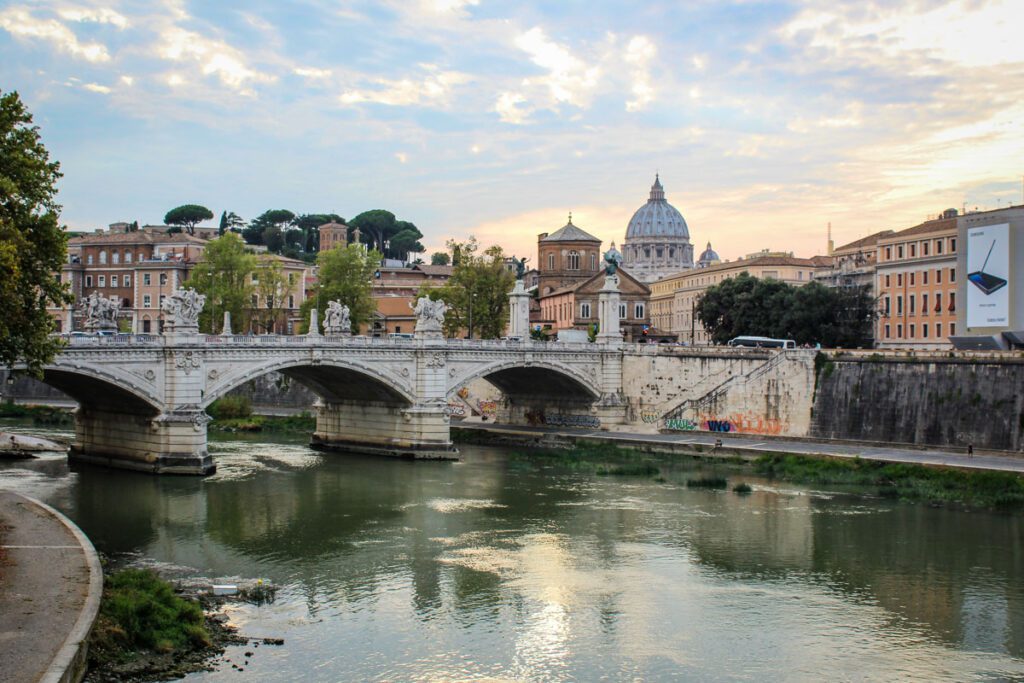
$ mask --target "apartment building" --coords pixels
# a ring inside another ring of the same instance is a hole
[[[876,247],[875,289],[880,311],[875,330],[876,345],[880,348],[934,350],[952,347],[948,338],[958,333],[958,255],[959,245],[957,210],[948,208],[940,217],[880,238]]]

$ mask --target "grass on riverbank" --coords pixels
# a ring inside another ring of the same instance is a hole
[[[796,483],[830,485],[852,485],[874,487],[881,496],[934,503],[961,503],[972,507],[1008,510],[1024,508],[1024,478],[1011,473],[935,467],[900,463],[888,463],[857,458],[847,459],[802,456],[772,452],[761,457],[753,463],[758,472],[766,476]]]
[[[0,405],[0,418],[30,418],[35,426],[65,426],[74,424],[74,417],[69,409],[50,406],[16,404],[3,401]]]
[[[272,416],[254,415],[246,417],[215,419],[209,424],[209,429],[222,432],[258,432],[281,433],[313,433],[316,428],[316,418],[308,413],[304,413],[298,415],[282,416]]]
[[[106,576],[99,615],[91,636],[89,652],[90,667],[129,661],[147,652],[160,653],[209,648],[213,640],[204,625],[205,619],[204,612],[198,602],[186,600],[177,596],[171,584],[163,580],[154,571],[138,569],[125,569]]]

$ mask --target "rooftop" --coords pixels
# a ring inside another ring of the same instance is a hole
[[[600,239],[590,234],[576,226],[572,223],[572,217],[570,212],[567,224],[553,233],[545,236],[540,239],[541,242],[559,242],[582,241],[587,241],[601,243]]]

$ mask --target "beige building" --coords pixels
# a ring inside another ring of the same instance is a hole
[[[949,337],[958,334],[958,276],[963,276],[957,265],[959,247],[957,210],[949,209],[939,218],[926,221],[916,226],[881,237],[877,242],[875,288],[880,313],[876,323],[875,340],[879,348],[917,349],[921,350],[951,348]]]
[[[588,330],[598,322],[598,309],[599,293],[605,282],[606,276],[603,270],[583,281],[555,291],[540,298],[540,317],[545,328],[555,331],[576,329]],[[647,308],[651,289],[621,267],[618,271],[620,297],[619,312],[620,328],[626,341],[640,341],[645,336],[644,331],[651,324]]]
[[[762,279],[774,279],[796,286],[801,286],[813,281],[815,270],[830,262],[830,257],[818,256],[808,259],[795,257],[788,253],[775,253],[764,251],[737,260],[684,271],[651,284],[650,310],[652,323],[657,330],[663,333],[675,334],[680,342],[697,345],[711,344],[710,338],[695,314],[697,302],[708,288],[744,273]]]

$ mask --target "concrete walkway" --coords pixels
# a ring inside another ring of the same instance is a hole
[[[76,526],[52,508],[30,498],[8,491],[0,491],[0,683],[79,681],[85,669],[85,642],[97,615],[102,589],[102,572],[94,547]]]
[[[971,469],[1007,471],[1024,475],[1024,457],[1007,454],[977,453],[969,458],[963,450],[957,451],[934,448],[914,448],[827,441],[815,441],[766,437],[751,435],[746,436],[700,432],[652,433],[515,426],[466,421],[458,422],[452,421],[452,427],[524,435],[551,436],[557,438],[595,440],[620,443],[624,446],[651,446],[682,451],[692,450],[694,446],[700,446],[705,457],[718,440],[722,441],[720,451],[728,455],[744,455],[755,456],[764,452],[782,452],[795,454],[820,455],[926,465],[939,465]]]

